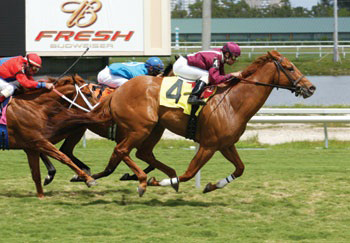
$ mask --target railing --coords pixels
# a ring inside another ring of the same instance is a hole
[[[258,111],[258,113],[248,122],[253,123],[323,123],[324,127],[324,134],[325,148],[328,148],[328,136],[327,123],[350,123],[350,109],[344,108],[263,108]]]
[[[312,44],[304,44],[298,45],[275,43],[268,43],[268,45],[261,43],[256,43],[253,45],[252,43],[245,45],[240,45],[243,55],[247,55],[251,59],[253,54],[265,54],[269,50],[276,50],[284,54],[292,54],[297,58],[302,55],[317,55],[322,58],[325,55],[333,54],[333,46],[329,44],[325,43],[318,43]],[[195,52],[201,50],[202,47],[200,42],[181,42],[177,47],[176,44],[172,44],[172,54],[187,54]],[[346,54],[350,54],[350,42],[341,42],[343,43],[338,45],[339,54],[344,58],[346,58]],[[222,47],[223,43],[212,43],[211,48],[217,48]]]

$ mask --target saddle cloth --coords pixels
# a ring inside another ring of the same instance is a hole
[[[8,137],[7,124],[6,113],[8,105],[10,101],[11,97],[5,99],[5,101],[1,103],[0,108],[0,149],[5,150],[5,149],[9,149],[9,141]]]
[[[192,105],[187,103],[188,98],[191,93],[193,87],[195,86],[195,82],[184,79],[177,77],[165,77],[162,83],[160,93],[160,105],[167,107],[174,108],[182,108],[185,114],[190,115],[191,111]],[[201,97],[206,102],[211,96],[215,94],[217,86],[208,86],[202,94]],[[198,116],[203,106],[200,106],[195,115]]]
[[[112,93],[115,89],[102,85],[90,83],[89,86],[89,87],[97,98],[100,103],[106,96],[107,96]]]

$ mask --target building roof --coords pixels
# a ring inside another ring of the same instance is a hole
[[[334,32],[334,18],[323,18],[213,18],[211,22],[211,31],[213,34],[228,33],[317,33]],[[172,33],[175,33],[175,28],[179,26],[179,34],[189,34],[202,33],[202,18],[186,18],[184,19],[171,19]],[[338,18],[338,32],[350,32],[350,18],[343,17],[345,18]]]

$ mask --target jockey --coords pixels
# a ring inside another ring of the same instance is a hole
[[[45,88],[50,90],[53,89],[54,85],[50,83],[42,82],[38,82],[34,80],[32,76],[40,70],[42,62],[40,57],[34,53],[30,53],[26,57],[18,56],[7,58],[0,59],[0,102],[4,101],[8,97],[12,95],[17,87],[18,83],[25,88]],[[19,82],[12,82],[17,81]]]
[[[241,54],[240,47],[236,43],[232,42],[227,42],[221,49],[217,48],[213,49],[214,50],[202,51],[188,55],[185,57],[181,56],[173,65],[173,70],[176,75],[183,78],[192,80],[196,81],[196,84],[192,91],[191,95],[189,96],[188,103],[195,105],[206,105],[205,101],[201,100],[200,96],[204,89],[206,85],[210,84],[213,85],[217,85],[235,77],[239,77],[241,72],[235,72],[225,75],[224,68],[224,63],[231,65],[235,63],[237,59]]]
[[[98,73],[97,79],[98,83],[114,88],[120,87],[123,84],[132,78],[139,76],[147,75],[156,76],[160,74],[164,70],[164,65],[162,61],[157,57],[150,57],[145,63],[141,62],[114,63],[109,66],[106,66],[103,70]]]

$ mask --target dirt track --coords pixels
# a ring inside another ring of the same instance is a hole
[[[298,124],[266,124],[262,125],[254,124],[254,126],[249,126],[241,138],[241,140],[245,140],[253,138],[264,144],[278,144],[287,142],[298,141],[324,141],[324,129],[322,125]],[[328,127],[328,138],[331,140],[339,140],[350,141],[350,125],[345,126],[337,127]],[[167,130],[166,130],[163,136],[163,139],[185,139]],[[87,139],[96,138],[101,138],[89,131],[85,134]]]

